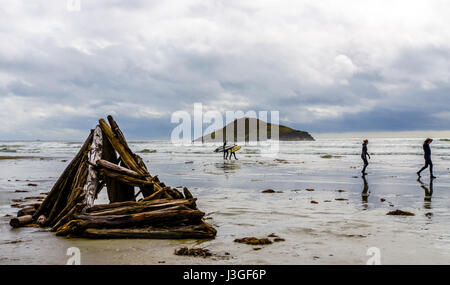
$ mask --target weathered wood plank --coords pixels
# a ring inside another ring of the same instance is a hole
[[[126,175],[105,169],[100,169],[100,173],[105,176],[118,180],[126,184],[134,186],[151,185],[154,183],[152,181],[139,179],[131,176]],[[134,197],[134,192],[133,194],[133,199]]]
[[[90,213],[103,210],[116,208],[125,206],[132,205],[136,204],[138,202],[130,201],[126,201],[122,202],[116,202],[108,204],[105,204],[95,205],[88,209],[86,209],[86,213]]]
[[[129,238],[140,238],[163,239],[210,239],[216,237],[216,230],[206,223],[203,222],[197,225],[190,225],[166,228],[152,227],[139,228],[121,229],[95,229],[93,228],[87,229],[83,232],[82,236],[87,238],[100,239]]]
[[[165,192],[165,190],[166,189],[162,188],[160,189],[151,195],[144,198],[143,201],[149,201],[154,199],[158,199],[164,196]]]
[[[121,144],[130,152],[132,151],[130,150],[124,135],[123,134],[118,125],[111,115],[108,115],[107,118],[109,123],[111,127],[112,132],[114,133]]]
[[[109,141],[120,156],[121,160],[129,169],[133,170],[141,175],[145,176],[149,176],[149,174],[147,173],[140,167],[139,166],[134,159],[133,155],[127,151],[126,147],[117,139],[111,129],[108,125],[104,119],[100,119],[99,122],[101,128],[104,133]]]
[[[105,204],[95,205],[92,207],[86,210],[86,213],[92,213],[94,212],[108,210],[120,207],[122,207],[131,205],[132,206],[138,204],[144,203],[147,205],[152,205],[168,203],[172,202],[174,200],[166,199],[157,199],[149,201],[132,202],[134,201],[117,202],[109,204]]]
[[[95,128],[88,159],[90,164],[88,167],[88,173],[85,185],[83,189],[85,200],[84,199],[85,208],[88,208],[92,206],[96,197],[99,180],[99,176],[97,171],[92,164],[96,164],[98,160],[100,160],[102,156],[102,147],[103,141],[101,128],[97,124],[97,127]]]
[[[105,169],[119,173],[125,175],[140,179],[145,178],[145,176],[143,175],[141,175],[134,171],[118,165],[108,161],[101,159],[97,161],[97,166],[101,167]]]
[[[73,194],[71,199],[67,204],[65,208],[61,211],[59,213],[56,217],[51,220],[47,219],[46,225],[51,226],[53,226],[70,211],[74,208],[76,204],[83,201],[84,199],[83,187],[77,187],[76,189],[72,190]]]
[[[33,219],[32,215],[25,215],[23,216],[19,216],[21,217],[14,218],[10,220],[10,225],[15,228],[29,224],[33,221]]]
[[[193,198],[193,196],[190,191],[189,191],[187,187],[185,187],[184,186],[183,191],[185,198]]]
[[[46,221],[46,226],[52,226],[62,217],[67,214],[67,212],[74,207],[76,203],[78,203],[81,195],[84,195],[83,188],[86,183],[88,171],[88,156],[89,150],[87,149],[84,154],[80,163],[76,174],[72,184],[70,188],[70,191],[67,198],[66,197],[65,205],[63,209],[54,207],[51,212],[50,212]]]
[[[74,176],[78,169],[83,157],[85,152],[88,148],[91,142],[93,135],[93,130],[90,134],[77,154],[72,160],[60,176],[45,199],[40,206],[38,210],[34,213],[33,218],[35,220],[42,214],[49,214],[53,207],[58,207],[59,209],[60,204],[56,202],[61,195],[64,189],[66,189],[67,185],[71,185]]]
[[[53,225],[52,230],[54,232],[56,231],[62,226],[68,222],[72,219],[74,215],[79,213],[83,210],[84,204],[82,203],[78,203],[73,207],[61,218]]]
[[[135,201],[134,192],[134,186],[123,182],[111,177],[102,174],[103,178],[106,183],[107,190],[108,196],[110,203],[118,202],[123,201]],[[140,175],[133,171],[124,167],[118,165],[120,160],[117,157],[116,152],[111,144],[108,139],[104,139],[103,144],[103,160],[100,160],[96,163],[99,165],[103,165],[106,167],[118,170],[119,172],[123,172],[131,174],[131,176],[138,175],[136,176],[140,177]],[[102,161],[106,161],[106,163],[102,164]],[[106,138],[105,134],[102,135]]]
[[[111,115],[108,115],[107,118],[109,123],[111,127],[111,129],[115,136],[124,147],[128,153],[130,153],[139,167],[141,167],[147,174],[148,172],[147,168],[141,157],[136,154],[132,152],[128,145],[124,135],[123,134],[118,125],[114,119]]]
[[[30,207],[26,207],[19,210],[17,214],[17,217],[19,217],[27,215],[32,215],[36,212],[36,208],[33,206],[28,206]]]
[[[115,144],[111,142],[118,152],[122,160],[126,166],[139,173],[151,178],[151,176],[147,169],[147,168],[141,157],[132,152],[128,145],[124,136],[118,125],[110,114],[107,118],[111,126],[111,134],[116,140],[119,145]],[[144,197],[149,196],[163,187],[158,186],[160,185],[155,184],[153,185],[141,185],[140,189]],[[106,121],[104,124],[100,123],[106,128],[107,126]],[[116,145],[122,150],[119,151],[116,147]],[[125,157],[122,156],[125,154]]]
[[[127,215],[96,216],[82,215],[75,215],[71,221],[58,229],[57,235],[65,235],[75,233],[75,234],[83,232],[86,228],[127,228],[131,227],[163,225],[167,226],[178,225],[183,223],[192,224],[200,223],[204,213],[198,210],[177,209],[180,207],[171,210],[171,208],[160,210]]]
[[[179,199],[177,200],[168,200],[171,202],[164,203],[160,203],[156,204],[147,202],[139,202],[133,205],[128,205],[111,209],[107,209],[102,211],[98,211],[88,214],[92,216],[119,215],[129,214],[159,210],[175,206],[180,206],[182,205],[192,209],[194,209],[195,201],[197,199]]]

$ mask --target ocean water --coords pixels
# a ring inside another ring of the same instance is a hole
[[[11,229],[8,223],[11,215],[15,215],[18,209],[10,206],[18,199],[26,203],[34,201],[29,196],[43,196],[48,191],[78,150],[82,142],[17,141],[0,143],[0,264],[64,264],[67,259],[66,249],[73,246],[80,247],[83,264],[262,264],[365,264],[368,259],[367,250],[372,247],[380,248],[382,264],[450,264],[450,142],[436,137],[432,149],[436,180],[430,181],[427,169],[423,173],[423,177],[418,181],[416,173],[424,163],[422,148],[423,138],[384,138],[371,139],[368,148],[372,157],[365,179],[361,176],[361,139],[348,138],[344,139],[322,139],[312,142],[280,142],[279,152],[268,156],[260,145],[246,145],[236,154],[239,160],[223,161],[222,154],[214,153],[212,144],[176,146],[165,140],[129,141],[130,147],[143,158],[151,174],[156,175],[169,186],[187,186],[198,200],[199,209],[206,213],[207,221],[218,229],[217,239],[207,241],[189,240],[95,240],[59,238],[44,229],[29,228]],[[174,256],[173,250],[182,246],[200,246],[210,249],[215,255],[209,259]],[[235,243],[234,239],[248,236],[265,237],[273,232],[286,240],[261,247]],[[387,216],[387,212],[397,209],[405,210],[415,213],[413,217]],[[106,191],[102,190],[97,203],[107,203]],[[281,193],[266,194],[260,192],[270,188]],[[3,159],[9,156],[17,159]]]

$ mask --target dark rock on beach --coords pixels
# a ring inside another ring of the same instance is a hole
[[[415,216],[415,214],[411,212],[405,211],[404,211],[397,209],[398,210],[388,212],[386,215],[392,215],[409,216]]]
[[[197,257],[203,257],[205,258],[209,256],[212,256],[212,254],[208,249],[196,248],[192,248],[190,249],[186,247],[182,247],[184,248],[176,249],[174,253],[176,255],[192,256]]]
[[[278,238],[280,237],[276,238],[275,237],[274,242],[281,242],[286,240],[283,238]]]
[[[29,196],[31,197],[26,197],[23,199],[28,200],[41,200],[46,198],[43,196]]]
[[[148,153],[155,153],[158,151],[156,150],[144,149],[136,152],[139,153],[145,153],[143,154]]]
[[[243,243],[251,245],[263,245],[272,244],[272,242],[270,239],[266,238],[261,238],[261,239],[254,237],[243,237],[245,238],[236,239],[233,241],[239,243]]]
[[[290,163],[286,160],[282,159],[274,159],[274,162],[283,163],[283,164],[287,164]]]
[[[284,193],[281,191],[276,191],[272,189],[265,189],[267,190],[263,190],[262,193]]]
[[[354,237],[365,238],[366,236],[365,235],[357,234],[349,234],[345,236],[350,237]]]
[[[15,244],[23,242],[22,240],[14,240],[12,241],[6,241],[1,244]]]
[[[336,158],[340,158],[343,156],[331,155],[327,155],[329,154],[320,156],[322,158],[327,159]]]

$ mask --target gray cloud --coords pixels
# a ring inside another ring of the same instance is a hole
[[[98,118],[112,113],[134,138],[167,137],[171,131],[170,114],[178,110],[192,111],[193,103],[202,102],[207,110],[279,110],[282,123],[315,132],[446,129],[450,120],[449,102],[450,72],[450,27],[447,20],[450,8],[445,1],[393,1],[381,5],[378,1],[319,1],[215,1],[189,0],[169,3],[165,1],[81,1],[81,12],[68,12],[63,1],[9,1],[0,12],[0,109],[0,139],[67,138],[81,138]]]

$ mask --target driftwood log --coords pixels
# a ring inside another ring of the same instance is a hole
[[[170,200],[166,203],[154,203],[154,201],[140,202],[133,205],[129,205],[120,207],[118,207],[91,212],[89,214],[92,216],[116,215],[120,215],[137,213],[149,211],[165,209],[176,206],[184,206],[190,209],[196,210],[195,201],[197,199],[178,199],[174,200]]]
[[[84,204],[87,209],[92,206],[96,197],[98,185],[99,185],[99,174],[93,165],[96,165],[97,161],[101,159],[102,156],[103,140],[102,132],[99,126],[97,126],[94,131],[93,139],[91,145],[89,153],[88,162],[89,162],[87,179],[83,189],[84,195]]]
[[[69,164],[61,175],[56,182],[44,201],[42,203],[37,211],[33,214],[33,219],[37,219],[41,214],[48,216],[53,209],[54,212],[58,212],[66,205],[65,200],[63,203],[64,198],[67,197],[71,189],[69,189],[74,179],[76,174],[79,170],[82,159],[87,155],[88,148],[93,136],[93,130],[86,140],[80,150],[74,158]]]
[[[33,217],[30,215],[25,215],[23,216],[19,216],[21,217],[14,218],[10,220],[10,225],[15,228],[32,223],[33,221]]]
[[[57,235],[68,236],[76,236],[90,238],[171,238],[175,239],[188,238],[214,238],[217,231],[203,220],[204,213],[197,208],[196,199],[185,186],[181,192],[175,188],[168,187],[155,176],[151,175],[141,157],[132,152],[122,132],[113,118],[108,116],[109,125],[105,120],[100,119],[98,124],[85,141],[80,150],[72,160],[58,179],[42,203],[21,208],[17,216],[10,221],[11,227],[18,227],[33,223],[43,227],[50,227]],[[101,205],[95,205],[95,199],[105,185],[110,203]],[[136,202],[138,194],[142,194],[143,198]],[[135,195],[135,187],[139,187],[139,191]]]
[[[19,217],[27,215],[32,215],[36,212],[36,208],[33,206],[28,206],[30,207],[26,207],[19,210],[17,214],[17,217]]]
[[[168,228],[160,227],[151,227],[120,229],[100,229],[90,228],[85,230],[82,234],[83,237],[98,239],[132,238],[166,239],[208,239],[213,238],[216,234],[216,230],[206,223],[202,223],[197,225],[189,225],[169,227]]]
[[[110,202],[131,201],[135,201],[134,192],[134,185],[129,185],[111,177],[106,176],[101,173],[103,177],[107,187],[107,192]],[[104,139],[103,144],[103,159],[97,161],[97,165],[101,166],[107,169],[121,173],[125,173],[131,176],[135,177],[137,173],[131,170],[126,168],[119,165],[119,159],[116,154],[116,152],[111,144],[108,139]]]
[[[179,225],[185,223],[197,224],[200,223],[204,213],[198,210],[184,209],[180,207],[169,208],[169,209],[126,215],[116,215],[98,216],[82,215],[74,216],[74,219],[57,230],[56,235],[66,235],[71,234],[80,235],[86,228],[129,228],[152,225]]]

